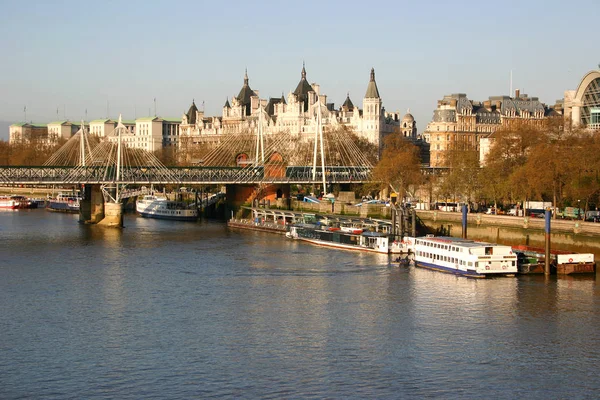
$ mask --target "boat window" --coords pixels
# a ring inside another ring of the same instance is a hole
[[[493,255],[493,247],[485,247],[485,254],[488,255]]]
[[[469,267],[473,266],[473,262],[469,261],[468,264],[468,266],[471,266]]]

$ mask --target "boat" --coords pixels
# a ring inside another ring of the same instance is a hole
[[[293,224],[285,235],[289,238],[303,241],[317,245],[349,250],[355,250],[387,254],[389,254],[389,240],[388,235],[379,232],[361,231],[357,231],[329,230],[329,227],[316,224]]]
[[[28,209],[37,208],[38,206],[37,202],[24,196],[20,195],[13,195],[9,197],[19,203],[17,208],[22,209]]]
[[[414,253],[415,266],[472,277],[483,278],[490,276],[507,275],[513,275],[517,273],[517,256],[510,246],[480,242],[472,240],[450,237],[436,237],[429,235],[424,237],[406,238],[405,241],[411,241],[411,248]]]
[[[576,253],[552,249],[550,252],[550,273],[562,275],[581,274],[592,274],[596,272],[596,266],[593,253]],[[545,249],[541,248],[523,245],[517,245],[512,247],[518,258],[518,270],[520,274],[543,274],[545,269]]]
[[[54,211],[62,212],[75,213],[79,212],[80,206],[80,202],[82,198],[78,192],[71,192],[67,193],[60,193],[54,198],[50,198],[46,207],[47,210]]]
[[[168,200],[167,198],[153,195],[145,195],[142,199],[138,199],[136,203],[136,210],[142,217],[160,219],[183,221],[196,221],[198,218],[198,212],[197,208],[188,206],[182,202]]]
[[[17,200],[13,199],[9,196],[0,196],[0,209],[18,209],[19,207],[19,203]]]

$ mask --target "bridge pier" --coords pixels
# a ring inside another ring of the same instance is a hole
[[[105,216],[105,212],[104,201],[101,189],[101,185],[84,185],[84,198],[80,203],[80,209],[79,220],[81,223],[92,224],[98,224]]]
[[[123,227],[123,207],[121,203],[112,203],[104,202],[104,198],[102,192],[101,185],[85,185],[84,190],[84,198],[80,203],[79,222],[87,224],[96,224],[111,227]]]
[[[226,185],[226,193],[227,205],[229,209],[237,210],[244,204],[251,204],[255,199],[262,200],[269,200],[271,204],[275,205],[278,199],[289,199],[291,190],[290,188],[290,184],[270,184],[262,187],[258,193],[259,186],[250,184],[244,185],[237,184],[235,185]]]
[[[121,202],[116,203],[104,202],[104,218],[97,224],[104,226],[122,228],[123,226],[123,206]]]

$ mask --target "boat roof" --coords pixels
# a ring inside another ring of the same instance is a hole
[[[417,237],[417,239],[422,240],[426,240],[432,242],[443,244],[447,244],[471,248],[485,246],[492,246],[511,247],[505,245],[497,244],[466,239],[446,236],[442,236],[438,237]]]

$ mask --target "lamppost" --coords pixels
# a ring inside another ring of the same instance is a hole
[[[578,198],[578,210],[577,219],[581,219],[581,214],[580,201]]]

